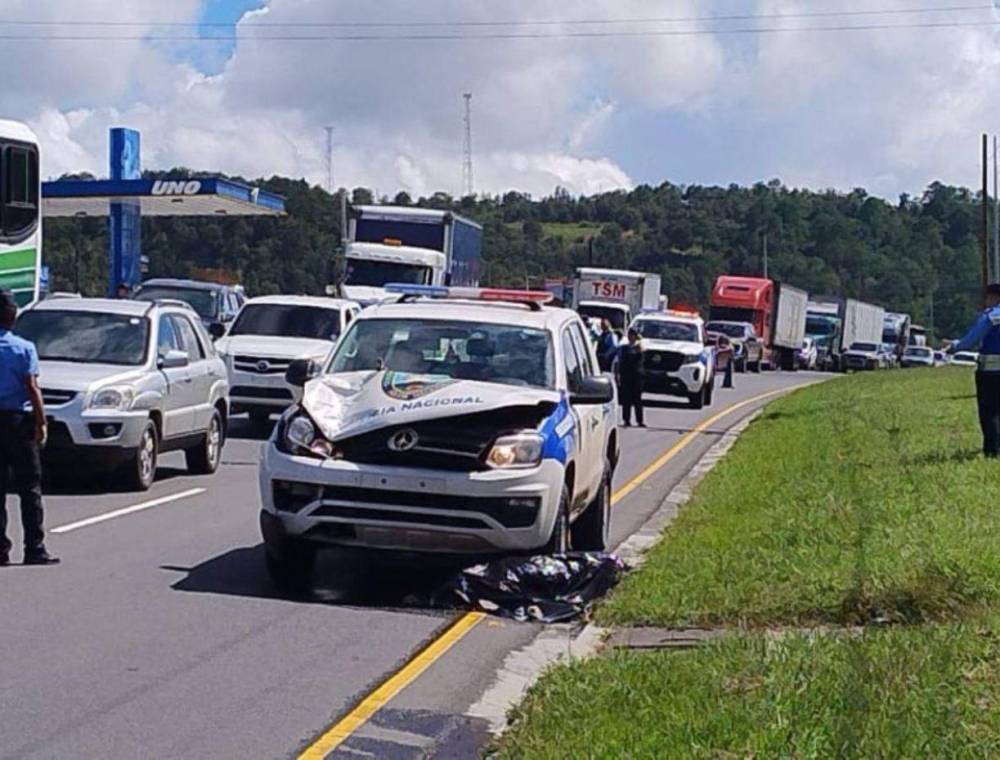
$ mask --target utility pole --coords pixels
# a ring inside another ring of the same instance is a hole
[[[472,92],[467,92],[462,95],[465,101],[464,122],[463,172],[462,177],[462,191],[463,197],[474,195],[473,163],[472,152],[472,119],[471,108]]]
[[[983,293],[982,305],[985,306],[985,288],[989,282],[989,212],[988,163],[988,135],[984,133],[982,137],[982,230],[981,260]]]
[[[934,329],[935,316],[934,311],[934,292],[933,288],[930,292],[929,303],[929,316],[928,337],[929,341],[933,341],[935,332]]]
[[[326,150],[327,172],[327,179],[326,188],[328,193],[334,195],[334,178],[333,155],[333,136],[335,128],[332,126],[325,126],[324,129],[326,133]]]
[[[993,165],[994,181],[993,185],[994,191],[993,205],[994,223],[993,252],[993,268],[991,281],[996,282],[1000,281],[1000,179],[998,179],[998,138],[994,134],[993,141]]]
[[[763,278],[768,280],[768,272],[769,268],[768,263],[768,237],[766,231],[763,235]]]

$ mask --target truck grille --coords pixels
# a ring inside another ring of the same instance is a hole
[[[279,374],[283,375],[287,370],[292,360],[285,358],[261,357],[255,356],[237,355],[233,357],[233,365],[235,369],[244,372],[266,375],[275,375]]]
[[[644,368],[651,371],[658,371],[675,372],[683,365],[684,355],[678,352],[662,351],[645,351],[643,355]]]
[[[66,404],[73,400],[78,394],[74,391],[60,390],[54,389],[42,388],[43,403],[47,406],[58,407]]]
[[[292,401],[293,397],[290,391],[284,388],[275,388],[244,386],[235,386],[230,391],[231,397],[240,398],[252,398],[272,400],[285,400]]]

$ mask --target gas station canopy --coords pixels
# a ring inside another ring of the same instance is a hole
[[[169,179],[67,180],[45,182],[42,187],[43,217],[109,217],[112,204],[129,202],[139,205],[142,216],[279,216],[285,214],[284,200],[281,196],[236,182],[220,178],[167,178]]]

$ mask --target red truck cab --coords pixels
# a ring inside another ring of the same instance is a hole
[[[725,275],[718,278],[713,289],[710,302],[710,321],[730,321],[751,323],[765,351],[764,361],[769,363],[772,338],[773,315],[775,304],[775,287],[773,281],[769,279]]]

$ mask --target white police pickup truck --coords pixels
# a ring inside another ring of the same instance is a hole
[[[714,350],[706,345],[704,323],[699,314],[681,311],[643,313],[631,325],[642,337],[643,359],[643,392],[682,396],[687,398],[692,408],[699,409],[712,404],[715,379],[715,361]]]
[[[309,581],[317,549],[328,545],[406,552],[481,555],[605,548],[608,538],[612,477],[619,458],[614,383],[601,373],[582,321],[572,310],[546,307],[550,294],[486,289],[394,285],[386,290],[401,295],[400,301],[369,307],[351,324],[324,368],[299,360],[289,368],[289,382],[304,387],[300,402],[284,414],[263,451],[259,475],[262,529],[269,573],[280,583],[299,585]]]

